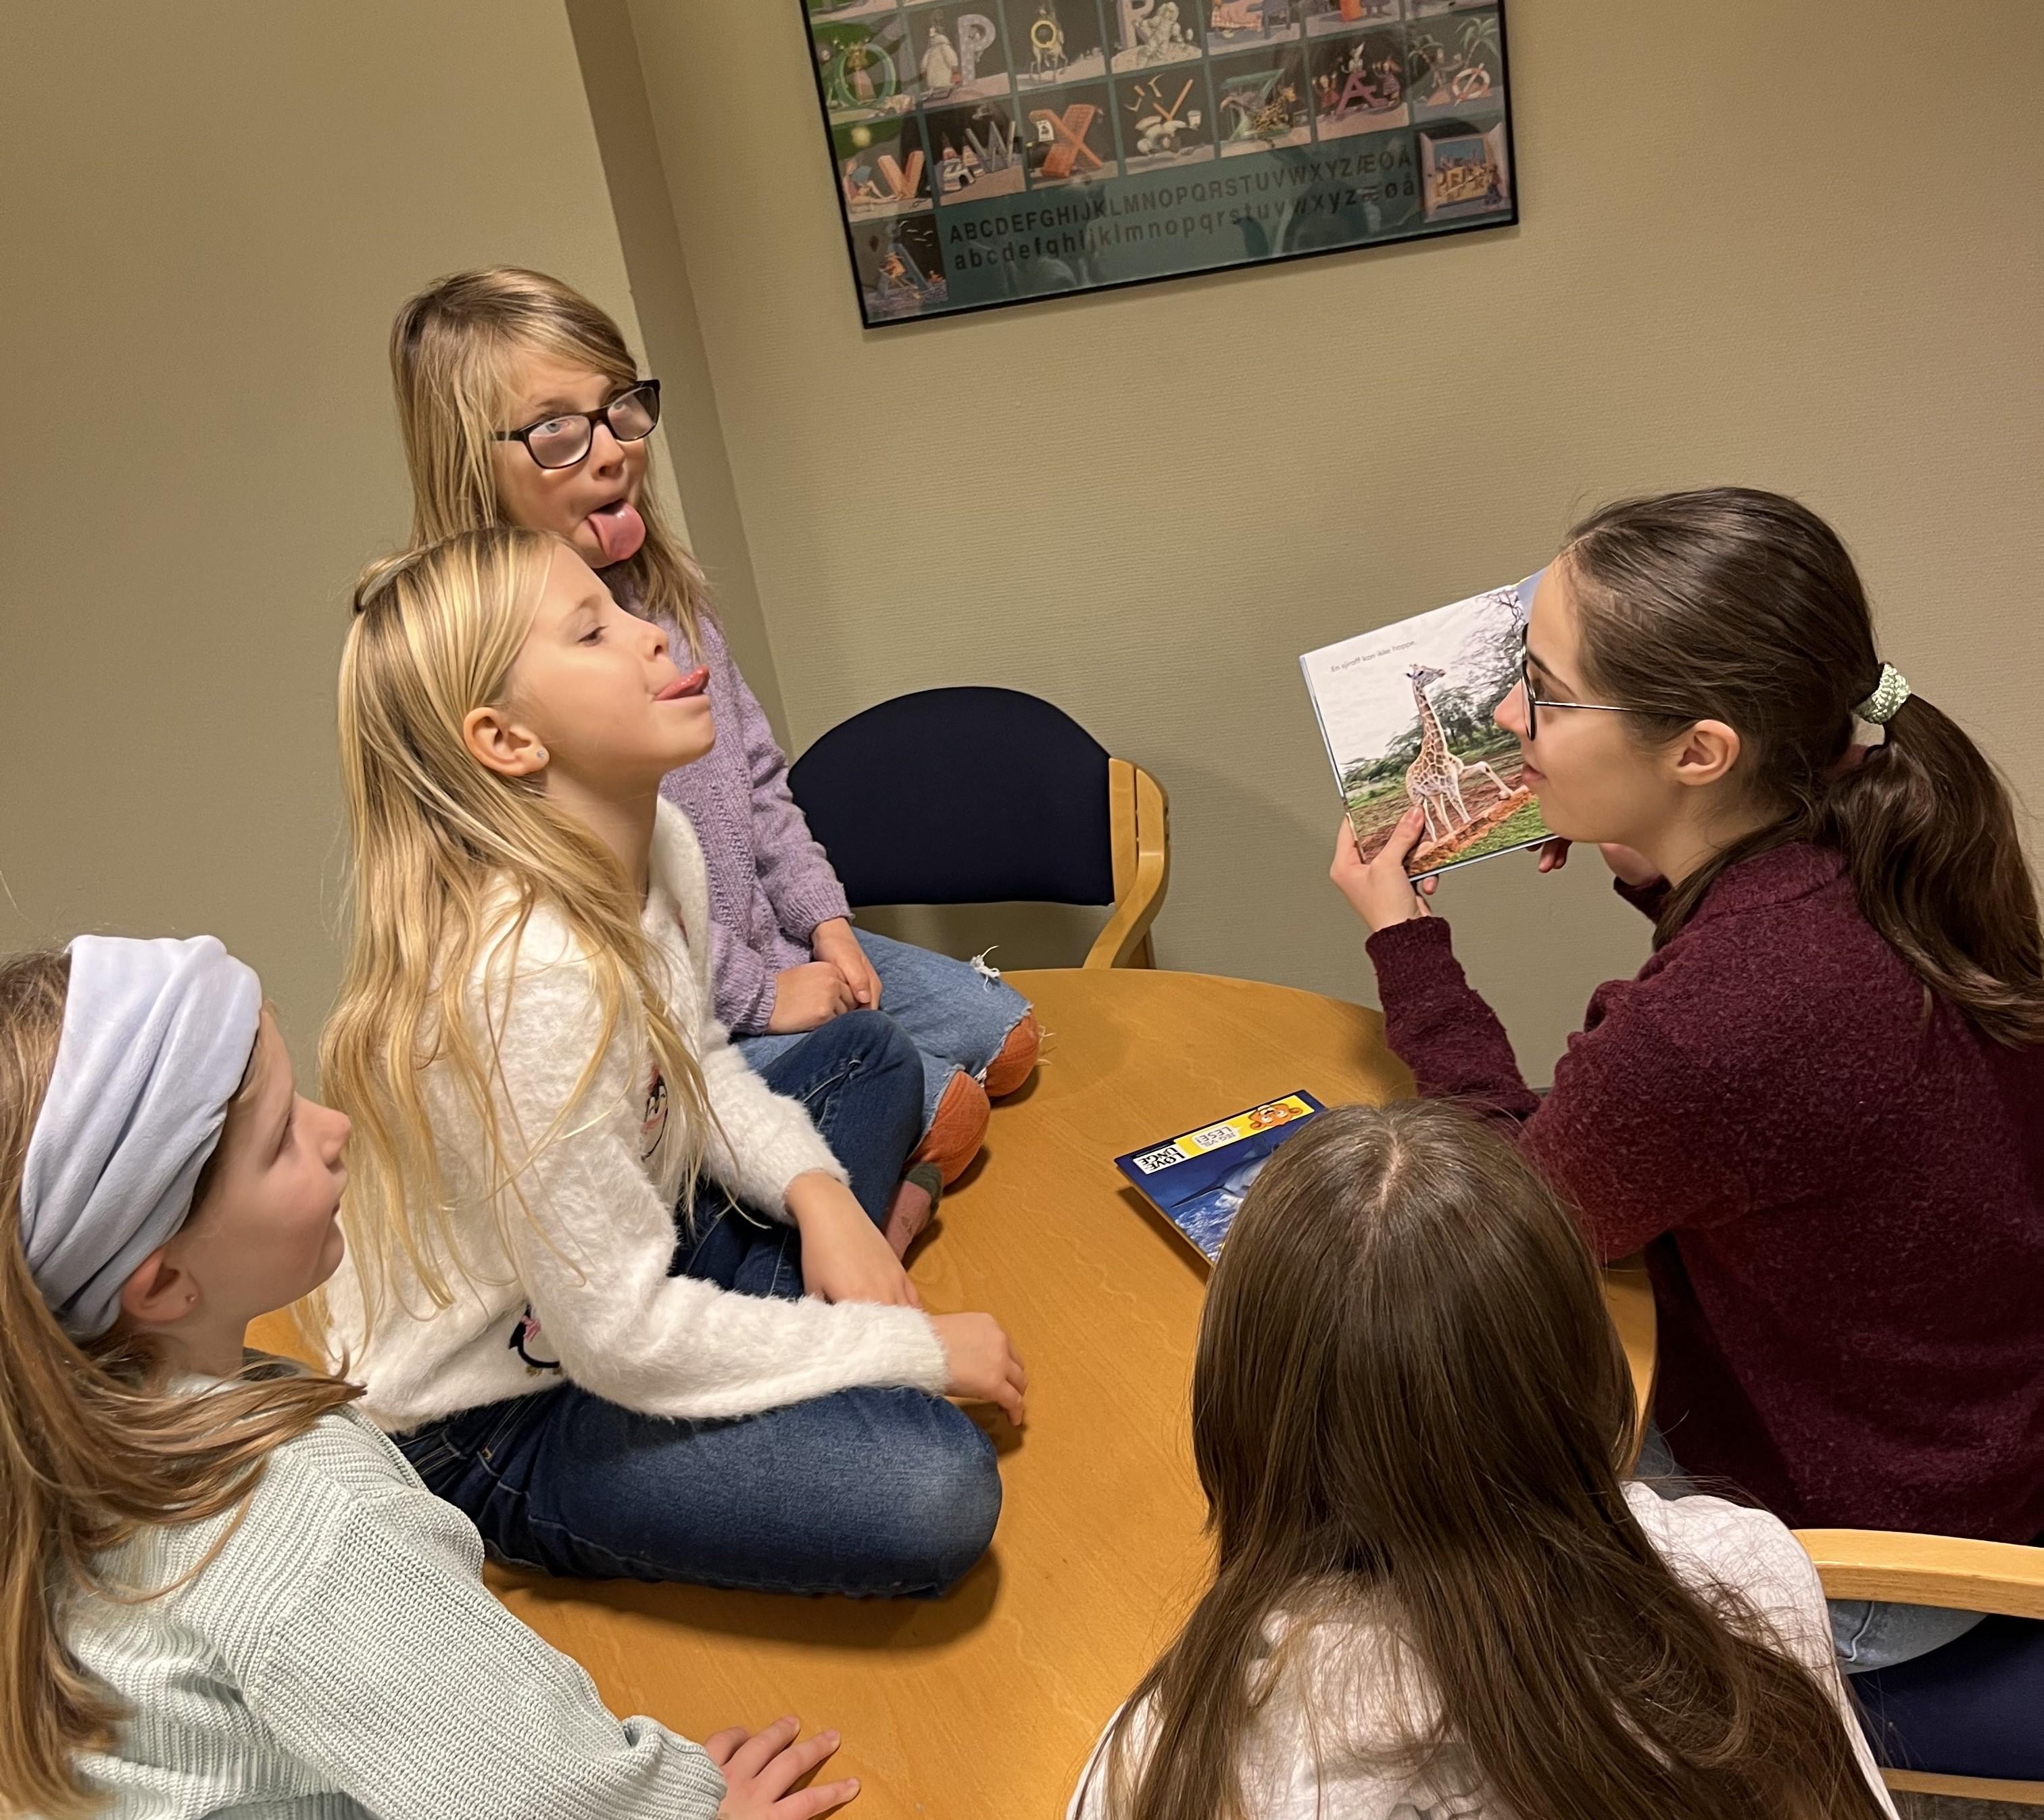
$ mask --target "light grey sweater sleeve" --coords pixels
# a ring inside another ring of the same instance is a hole
[[[64,1639],[87,1672],[106,1684],[125,1713],[110,1749],[81,1753],[79,1767],[102,1799],[105,1820],[163,1820],[171,1815],[263,1814],[328,1820],[713,1820],[725,1795],[722,1776],[700,1748],[648,1718],[613,1718],[586,1675],[501,1607],[481,1582],[482,1542],[465,1515],[429,1495],[395,1446],[355,1407],[334,1411],[271,1453],[245,1507],[195,1523],[142,1530],[95,1561],[95,1582],[64,1606]]]
[[[547,1816],[548,1820],[713,1820],[726,1791],[723,1777],[698,1746],[643,1716],[619,1721],[606,1710],[586,1673],[506,1611],[480,1583],[481,1547],[472,1525],[423,1489],[395,1487],[343,1492],[248,1660],[244,1696],[250,1710],[294,1755],[383,1820],[498,1820],[507,1815]]]

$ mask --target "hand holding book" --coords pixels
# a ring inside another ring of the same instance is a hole
[[[1422,817],[1419,837],[1400,843],[1407,874],[1417,878],[1548,840],[1519,735],[1500,710],[1521,682],[1528,589],[1523,584],[1490,591],[1304,655],[1301,668],[1363,861],[1373,862],[1411,812]]]
[[[1426,901],[1435,893],[1439,875],[1412,878],[1407,870],[1411,850],[1425,835],[1424,816],[1416,809],[1403,817],[1374,858],[1363,860],[1350,823],[1345,816],[1339,825],[1330,878],[1374,933],[1389,924],[1432,914]],[[1616,878],[1636,889],[1658,882],[1660,870],[1632,848],[1605,843],[1599,850]],[[1560,870],[1566,863],[1571,842],[1555,836],[1539,848],[1539,870],[1543,874]]]
[[[1426,835],[1424,814],[1414,808],[1400,819],[1373,858],[1364,861],[1350,821],[1345,816],[1340,824],[1330,878],[1374,933],[1393,923],[1432,914],[1424,899],[1433,895],[1439,880],[1435,875],[1414,881],[1406,870],[1408,854]]]

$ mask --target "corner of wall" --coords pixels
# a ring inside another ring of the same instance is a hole
[[[564,0],[648,361],[663,378],[668,425],[686,424],[687,436],[666,437],[670,467],[696,555],[711,579],[719,619],[737,663],[786,748],[788,732],[778,676],[728,455],[714,389],[626,0]]]

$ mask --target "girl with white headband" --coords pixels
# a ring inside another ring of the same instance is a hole
[[[82,936],[67,950],[0,962],[0,1811],[62,1817],[244,1814],[478,1820],[524,1813],[557,1820],[805,1820],[852,1797],[849,1780],[787,1792],[836,1747],[830,1733],[797,1742],[794,1721],[694,1744],[647,1718],[613,1718],[585,1674],[506,1612],[480,1584],[481,1543],[471,1524],[425,1490],[402,1455],[354,1407],[357,1386],[244,1350],[247,1324],[315,1289],[337,1265],[348,1119],[295,1094],[289,1060],[253,973],[209,937],[152,942]]]
[[[1880,659],[1862,582],[1838,537],[1808,509],[1774,493],[1723,488],[1614,505],[1577,526],[1531,592],[1523,678],[1496,716],[1518,737],[1560,864],[1570,839],[1601,844],[1623,896],[1654,921],[1654,951],[1636,978],[1601,987],[1543,1098],[1527,1088],[1500,1021],[1465,980],[1443,922],[1403,874],[1416,820],[1367,866],[1344,830],[1333,877],[1366,923],[1389,1039],[1427,1095],[1464,1100],[1488,1113],[1574,1204],[1604,1259],[1646,1250],[1660,1328],[1651,1461],[1741,1488],[1796,1526],[1906,1530],[2027,1543],[2044,1530],[2044,985],[2038,902],[2006,788],[1967,735]],[[1976,1621],[1965,1615],[1859,1603],[1836,1611],[1847,1668],[1873,1671],[1948,1643]]]

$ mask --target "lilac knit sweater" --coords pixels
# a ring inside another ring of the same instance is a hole
[[[662,793],[687,814],[701,843],[708,877],[716,1015],[736,1035],[764,1031],[774,1007],[778,972],[813,959],[809,942],[818,923],[851,914],[841,884],[790,794],[786,765],[762,707],[739,673],[715,620],[705,615],[697,632],[702,662],[709,668],[709,695],[716,725],[716,744],[705,756],[667,775]],[[620,589],[620,604],[636,611],[636,602]],[[677,662],[687,667],[686,647],[676,651]]]

